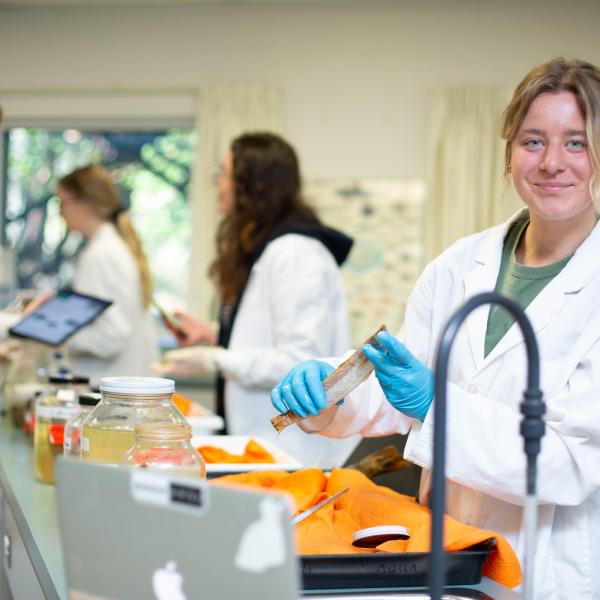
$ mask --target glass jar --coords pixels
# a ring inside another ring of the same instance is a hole
[[[108,377],[101,380],[100,388],[102,399],[89,415],[84,424],[81,439],[81,459],[97,462],[118,465],[122,457],[135,444],[134,427],[139,424],[156,423],[176,423],[187,424],[185,418],[172,402],[172,395],[175,389],[174,381],[169,379],[142,377]]]
[[[119,466],[151,470],[170,475],[206,478],[206,465],[198,450],[191,445],[192,430],[189,425],[178,423],[157,423],[153,424],[136,425],[134,429],[135,439],[135,444],[122,458]]]
[[[35,423],[35,407],[37,400],[46,392],[42,391],[37,391],[34,396],[26,401],[24,408],[22,430],[29,442],[33,444],[33,439]]]
[[[78,399],[79,409],[77,413],[66,423],[64,436],[63,451],[64,455],[79,458],[81,457],[81,433],[84,421],[93,409],[100,401],[101,395],[97,393],[88,393],[86,394],[80,394]]]
[[[63,447],[65,424],[78,410],[78,393],[89,390],[89,378],[67,374],[48,377],[51,389],[40,396],[35,404],[34,441],[34,471],[38,480],[44,483],[54,483],[54,461],[57,456],[63,453]]]

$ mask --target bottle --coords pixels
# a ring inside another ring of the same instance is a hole
[[[65,427],[63,447],[63,455],[70,456],[77,458],[81,458],[81,446],[80,441],[82,428],[85,420],[92,410],[100,401],[102,395],[95,393],[80,394],[78,399],[79,409],[77,413],[66,423]]]
[[[118,465],[122,457],[135,443],[134,427],[139,424],[154,423],[176,423],[187,424],[185,418],[172,402],[172,395],[175,389],[174,381],[169,379],[141,377],[108,377],[102,379],[100,387],[102,399],[89,415],[84,424],[81,439],[81,459],[97,462]]]
[[[65,374],[48,377],[51,389],[39,397],[35,404],[34,443],[33,455],[34,459],[34,473],[39,481],[50,484],[54,482],[54,459],[63,453],[63,446],[65,426],[68,421],[78,410],[78,393],[89,391],[89,378],[87,377]]]
[[[177,476],[206,478],[206,465],[198,450],[191,445],[192,430],[189,425],[178,423],[154,423],[150,424],[136,425],[134,429],[135,439],[135,444],[121,459],[119,466],[150,470]]]

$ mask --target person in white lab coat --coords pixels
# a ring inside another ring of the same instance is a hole
[[[556,59],[532,69],[517,88],[503,118],[502,136],[506,141],[506,169],[526,207],[505,224],[457,241],[424,270],[408,303],[404,325],[398,337],[380,334],[383,351],[367,345],[363,349],[375,366],[375,375],[349,395],[343,404],[324,411],[324,397],[320,379],[333,368],[326,362],[310,361],[296,367],[273,391],[273,403],[280,412],[291,408],[307,418],[304,428],[330,436],[362,435],[373,436],[410,431],[404,455],[425,469],[421,484],[421,501],[426,502],[432,460],[433,410],[429,410],[433,395],[433,364],[438,337],[449,316],[472,295],[494,289],[515,298],[527,311],[540,346],[542,387],[547,405],[546,430],[538,463],[539,531],[535,561],[535,599],[600,599],[600,404],[600,229],[596,204],[600,197],[600,70],[587,62]],[[453,346],[448,377],[447,468],[447,511],[462,522],[503,533],[522,560],[524,539],[525,456],[519,432],[520,410],[527,366],[520,328],[500,311],[483,307],[469,315]]]
[[[100,166],[90,165],[76,170],[59,180],[56,192],[60,202],[60,211],[69,231],[77,231],[85,238],[86,243],[79,257],[73,284],[74,290],[113,301],[112,305],[100,317],[73,336],[66,344],[68,359],[74,371],[91,377],[93,384],[105,376],[142,376],[151,374],[151,365],[158,356],[155,329],[148,308],[151,299],[152,285],[148,264],[139,239],[127,213],[122,207],[118,192],[107,171]]]
[[[5,311],[0,311],[0,343],[7,337],[8,333],[8,329],[13,325],[19,320],[19,316]],[[0,125],[2,124],[3,110],[0,104]],[[3,281],[6,276],[6,273],[1,274]]]
[[[196,322],[189,314],[179,313],[180,324],[188,336],[179,338],[182,344],[206,343],[210,346],[197,346],[171,351],[157,368],[160,373],[175,376],[218,369],[218,412],[225,415],[228,433],[262,436],[272,440],[307,466],[318,464],[327,468],[341,465],[358,443],[357,437],[348,440],[308,439],[301,432],[290,429],[278,436],[269,421],[275,414],[269,399],[270,388],[299,360],[322,355],[336,355],[350,344],[347,308],[344,287],[338,266],[345,261],[353,241],[340,232],[322,225],[313,211],[302,199],[299,165],[294,149],[280,137],[269,133],[251,133],[235,138],[218,172],[219,210],[224,217],[217,233],[217,257],[211,269],[222,303],[219,326]]]

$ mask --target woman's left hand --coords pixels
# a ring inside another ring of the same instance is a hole
[[[55,292],[51,290],[45,290],[38,294],[27,303],[21,314],[21,317],[25,317],[31,314],[47,301],[52,298],[55,294]]]
[[[164,376],[179,377],[184,377],[191,376],[202,373],[214,373],[218,367],[218,356],[225,350],[219,347],[203,346],[194,346],[172,350],[165,353],[160,363],[155,363],[151,368],[157,373]]]
[[[413,356],[401,342],[387,331],[379,332],[377,337],[380,347],[375,347],[369,344],[362,345],[362,351],[373,364],[375,368],[375,373],[387,399],[396,409],[411,417],[423,421],[428,411],[434,396],[434,374],[427,366]]]
[[[211,322],[206,322],[198,320],[191,314],[184,311],[175,310],[173,314],[177,321],[178,328],[174,328],[169,324],[166,325],[174,334],[177,340],[179,346],[185,347],[200,344],[204,344],[213,345],[217,344],[218,332],[218,324]]]

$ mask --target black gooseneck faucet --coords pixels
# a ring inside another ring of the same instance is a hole
[[[525,521],[525,546],[524,598],[533,598],[533,564],[537,521],[536,488],[536,464],[545,428],[543,417],[545,406],[539,386],[539,352],[537,342],[530,322],[523,310],[516,302],[495,292],[476,295],[463,304],[448,321],[442,333],[438,346],[435,365],[435,385],[432,486],[431,495],[431,541],[429,589],[432,600],[441,600],[445,581],[445,560],[443,548],[443,517],[445,505],[445,467],[447,370],[450,350],[461,324],[473,310],[484,304],[499,304],[514,316],[522,332],[526,346],[528,365],[527,385],[520,408],[523,416],[520,427],[527,459]]]

